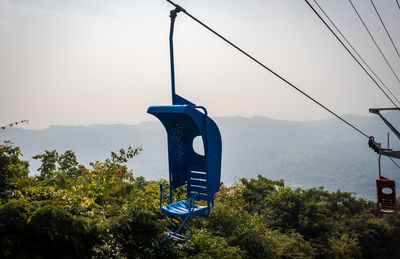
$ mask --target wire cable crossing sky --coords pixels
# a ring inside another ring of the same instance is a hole
[[[353,46],[349,41],[347,38],[336,25],[322,7],[316,0],[314,0],[315,3],[321,11],[323,13],[338,32],[348,45],[368,69],[384,87],[397,102],[399,105],[400,103],[400,102],[397,98],[387,86],[368,64],[365,60]],[[358,61],[353,55],[350,51],[333,31],[325,22],[326,25],[334,35],[345,48],[349,53],[362,68],[373,81],[382,92],[386,95],[384,91],[379,85],[366,70]],[[387,98],[397,107],[399,107],[394,103],[391,98]],[[318,15],[315,9],[311,7],[310,3],[309,5],[317,15]],[[323,20],[322,17],[319,16],[320,19]]]
[[[145,113],[148,104],[169,104],[169,63],[167,33],[169,4],[165,1],[116,0],[111,2],[106,0],[90,1],[65,0],[43,1],[13,0],[0,0],[0,72],[0,111],[1,125],[29,118],[29,123],[17,126],[32,129],[42,129],[54,125],[134,124],[155,119]],[[206,22],[248,53],[257,53],[257,58],[292,84],[301,86],[303,92],[312,94],[313,98],[347,120],[347,114],[371,116],[367,110],[371,107],[389,107],[399,104],[400,88],[397,81],[381,57],[359,21],[347,0],[330,1],[319,0],[336,26],[357,51],[358,55],[333,27],[335,32],[368,72],[394,102],[371,86],[371,77],[357,66],[334,37],[327,36],[325,29],[302,1],[283,0],[277,1],[206,0],[200,1],[179,0],[179,4],[190,10],[191,14]],[[262,116],[279,120],[307,121],[329,119],[333,115],[298,96],[291,87],[283,87],[286,83],[280,79],[257,71],[261,66],[238,51],[234,52],[223,42],[183,14],[176,32],[176,61],[178,93],[197,103],[209,107],[212,117],[235,116],[251,117]],[[357,8],[395,71],[399,71],[398,57],[369,1],[357,1]],[[400,33],[397,29],[400,11],[395,1],[373,1],[396,47],[400,44]]]
[[[239,47],[208,26],[193,16],[188,12],[184,9],[170,0],[165,0],[170,3],[187,15],[195,21],[220,38],[239,51],[252,60],[277,77],[296,90],[333,115],[361,134],[368,138],[369,136],[350,123],[318,101],[294,85],[276,72],[271,69]]]
[[[386,25],[385,24],[380,14],[373,1],[374,0],[370,0],[373,7],[379,19],[380,20],[383,27],[390,40],[390,41],[396,52],[398,57],[400,58],[400,55],[398,50],[392,38],[392,37],[389,32]]]
[[[355,6],[352,1],[353,0],[349,0],[350,3],[355,12],[360,20],[371,39],[374,43],[376,47],[379,51],[382,57],[385,61],[389,68],[392,72],[396,79],[399,84],[399,88],[400,86],[400,80],[397,74],[394,70],[392,66],[389,62],[387,58],[380,47],[376,40],[372,34],[368,27],[365,23],[363,19]]]
[[[382,88],[378,83],[369,73],[354,55],[340,39],[334,32],[330,27],[309,2],[308,0],[305,0],[308,5],[319,18],[323,23],[331,32],[335,37],[347,51],[352,57],[359,65],[370,78],[375,84],[390,101],[395,107],[399,107],[396,104],[388,95]],[[389,92],[391,91],[389,90],[388,90]]]

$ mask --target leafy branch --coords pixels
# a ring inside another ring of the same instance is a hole
[[[12,127],[17,125],[20,124],[25,123],[29,123],[29,120],[23,120],[15,122],[2,126],[1,129],[4,130],[8,127]]]

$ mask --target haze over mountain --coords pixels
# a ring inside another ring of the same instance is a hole
[[[309,188],[322,186],[331,191],[339,190],[353,192],[358,196],[368,199],[375,199],[375,180],[378,175],[377,156],[368,146],[366,138],[335,118],[325,120],[304,122],[276,120],[263,117],[219,117],[215,118],[221,132],[223,144],[222,182],[229,185],[243,177],[255,177],[259,174],[271,179],[284,179],[286,184],[294,187]],[[130,146],[142,146],[144,150],[140,155],[129,162],[127,166],[133,170],[135,175],[141,175],[148,179],[168,178],[166,135],[161,123],[153,121],[132,125],[117,124],[113,125],[72,126],[52,126],[43,130],[29,130],[17,128],[8,128],[0,132],[0,140],[10,140],[21,147],[24,159],[29,161],[33,174],[41,164],[32,158],[33,155],[42,153],[46,150],[56,149],[60,154],[70,149],[76,153],[79,162],[85,165],[92,161],[103,160],[113,151]],[[377,116],[344,115],[344,118],[386,146],[386,134],[389,130]],[[383,158],[383,176],[400,181],[400,171],[388,158]],[[384,114],[396,127],[400,126],[400,113],[391,112]],[[391,134],[391,147],[398,150],[400,141]]]

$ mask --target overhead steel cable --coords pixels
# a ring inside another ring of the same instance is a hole
[[[352,45],[342,33],[335,24],[330,18],[324,10],[318,3],[316,0],[314,0],[314,1],[319,8],[324,14],[339,33],[347,43],[368,68],[381,83],[395,99],[399,102],[399,101],[388,88],[382,81],[375,73],[365,61],[355,49]],[[379,88],[388,98],[397,108],[399,108],[388,96],[379,85],[366,70],[344,44],[323,19],[313,7],[307,0],[305,0],[310,7],[321,20],[328,28],[345,48],[349,53],[363,69]],[[390,157],[389,157],[392,162],[400,169],[400,166]]]
[[[352,128],[364,136],[368,138],[370,137],[359,129],[341,117],[321,103],[300,89],[273,70],[265,65],[261,62],[233,43],[211,28],[193,16],[184,9],[170,0],[165,0],[177,8],[179,8],[182,12],[195,21],[201,25],[214,34],[227,43],[246,56],[265,69],[296,90],[333,115]]]
[[[305,0],[305,1],[312,10],[335,37],[347,51],[351,56],[364,71],[375,84],[390,101],[396,108],[400,108],[397,105],[382,88],[375,79],[366,69],[354,55],[349,49],[337,35],[332,29],[321,16],[316,10],[310,3],[308,0]]]
[[[375,45],[379,51],[381,55],[384,59],[386,63],[389,67],[393,74],[396,78],[400,85],[400,80],[396,73],[390,64],[388,60],[385,55],[381,49],[370,31],[361,16],[357,9],[353,3],[352,0],[349,0],[350,3],[353,9],[356,13],[358,17],[362,23],[364,27],[368,33]]]
[[[381,79],[368,64],[355,48],[353,46],[347,38],[336,25],[330,17],[325,11],[322,7],[317,1],[318,0],[314,0],[315,3],[321,11],[338,32],[341,36],[354,52],[363,63],[369,70],[378,80],[390,94],[400,105],[400,102],[392,92]],[[378,85],[377,85],[381,91],[385,92]],[[365,69],[363,70],[371,77]],[[332,29],[331,31],[335,36],[336,36]],[[362,67],[361,63],[359,65]],[[390,97],[389,100],[391,101]],[[395,105],[397,108],[396,104]]]
[[[398,5],[400,11],[400,5],[399,0],[396,0],[397,5]]]
[[[376,13],[379,18],[379,21],[380,19],[382,26],[383,24],[384,29],[390,40],[399,58],[400,58],[400,54],[390,34],[380,14],[373,1],[374,0],[370,0],[371,3]]]

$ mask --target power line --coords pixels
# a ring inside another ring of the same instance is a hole
[[[319,3],[315,0],[314,1],[315,3],[321,11],[327,18],[334,27],[346,42],[350,47],[356,54],[364,64],[378,80],[385,88],[391,95],[394,99],[396,99],[399,104],[400,102],[396,97],[381,79],[368,64],[362,57],[359,53],[353,46],[341,31],[332,20]],[[364,69],[361,64],[359,64],[370,77],[372,76],[365,71],[365,67]],[[338,38],[333,31],[333,30],[330,31]],[[379,89],[384,92],[382,88],[381,89],[378,84]],[[349,53],[350,51],[345,47],[348,51]],[[392,101],[390,98],[388,100]],[[397,107],[396,103],[394,105]],[[342,45],[344,45],[343,42]]]
[[[389,38],[399,58],[400,58],[400,54],[390,34],[382,18],[381,17],[381,16],[372,0],[370,0],[371,3],[374,8],[374,9],[380,20],[385,30],[385,31]]]
[[[180,8],[182,12],[201,25],[211,32],[230,45],[249,58],[265,69],[296,90],[330,113],[364,136],[369,138],[369,136],[347,121],[325,106],[309,95],[300,89],[280,75],[249,54],[233,43],[211,28],[193,16],[184,9],[170,0],[165,0],[177,8]]]
[[[399,0],[396,0],[397,5],[398,5],[400,11],[400,5]]]
[[[357,9],[353,3],[352,0],[349,0],[350,3],[352,7],[356,13],[358,17],[362,23],[364,27],[367,31],[372,40],[387,64],[394,75],[399,83],[400,83],[400,79],[399,78],[393,69],[386,57],[381,49],[370,31],[359,13]]]
[[[343,42],[336,34],[332,29],[321,16],[310,3],[308,0],[305,0],[305,1],[312,10],[319,18],[323,23],[330,31],[341,44],[347,51],[357,63],[364,71],[375,84],[390,101],[394,106],[398,108],[398,107],[396,104],[388,95],[382,88],[378,83],[354,55]]]

